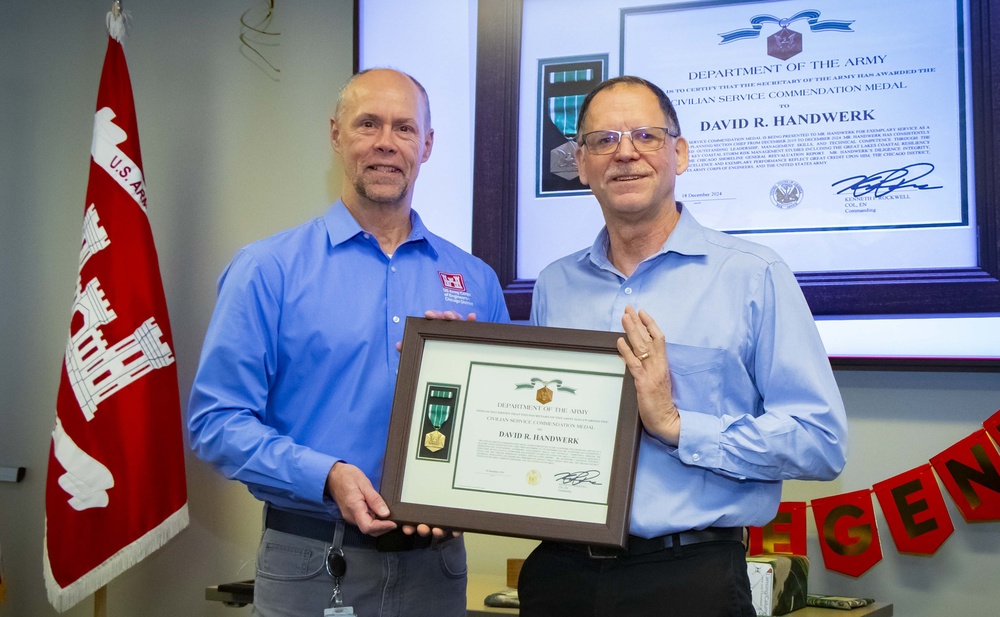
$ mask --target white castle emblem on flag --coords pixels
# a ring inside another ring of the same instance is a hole
[[[78,285],[73,307],[73,325],[80,323],[80,327],[70,334],[66,351],[66,368],[72,388],[87,420],[92,420],[101,401],[153,370],[167,366],[174,362],[172,351],[168,345],[161,340],[162,332],[154,317],[150,317],[136,329],[132,335],[111,346],[107,344],[98,328],[113,321],[117,316],[106,299],[97,278],[90,280],[84,288]],[[96,211],[90,206],[85,217],[83,246],[81,252],[81,270],[89,258],[110,244],[106,233],[99,223]]]
[[[162,332],[154,317],[147,318],[131,335],[109,346],[99,328],[118,318],[106,297],[97,278],[93,278],[83,287],[78,276],[76,295],[74,299],[72,326],[65,353],[65,365],[69,381],[83,414],[88,422],[94,418],[100,403],[153,370],[165,367],[175,362],[172,350],[162,339]],[[68,472],[59,478],[59,485],[71,495],[70,505],[79,510],[94,507],[104,507],[109,503],[106,490],[114,485],[113,477],[105,466],[78,447],[58,422],[53,433],[55,456]],[[83,238],[80,256],[80,273],[91,257],[111,244],[105,229],[101,226],[96,210],[92,203],[85,213]]]

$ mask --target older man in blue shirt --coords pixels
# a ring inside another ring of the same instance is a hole
[[[254,597],[255,616],[322,616],[327,608],[360,615],[465,616],[466,565],[463,538],[420,527],[422,535],[402,535],[378,493],[399,356],[397,349],[407,315],[509,321],[497,275],[484,263],[427,230],[410,204],[418,170],[431,154],[433,139],[426,91],[411,76],[392,70],[369,70],[356,75],[342,90],[330,128],[332,146],[344,165],[343,195],[323,216],[243,248],[221,276],[216,309],[208,330],[187,413],[191,444],[196,453],[228,477],[244,482],[254,496],[265,502],[264,531],[259,549]]]
[[[846,454],[846,418],[839,390],[809,309],[789,267],[770,249],[701,226],[674,196],[675,179],[686,169],[688,150],[670,100],[657,85],[628,75],[606,81],[589,94],[580,111],[577,159],[581,181],[591,187],[607,223],[591,247],[559,260],[542,270],[533,293],[532,322],[539,325],[626,332],[631,346],[619,339],[619,350],[635,380],[643,428],[632,504],[629,547],[626,552],[604,551],[594,547],[544,542],[529,556],[520,574],[521,617],[600,615],[713,617],[754,616],[741,533],[745,526],[767,524],[777,512],[783,479],[830,480],[842,471]]]

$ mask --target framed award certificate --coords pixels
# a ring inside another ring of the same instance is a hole
[[[618,333],[432,319],[407,318],[380,491],[395,521],[490,534],[615,546],[626,545],[640,424],[633,380],[617,352]]]

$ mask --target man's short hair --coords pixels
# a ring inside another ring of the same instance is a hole
[[[680,127],[675,108],[669,98],[663,90],[652,82],[636,76],[626,75],[608,79],[596,86],[585,98],[580,110],[577,127],[577,142],[581,142],[584,124],[589,107],[593,99],[599,92],[621,85],[628,85],[645,87],[657,97],[660,107],[663,112],[668,124],[667,129],[680,135]]]
[[[416,86],[421,96],[425,109],[424,120],[426,125],[425,130],[431,130],[431,115],[429,101],[429,97],[425,88],[418,80],[411,75],[403,71],[397,69],[386,67],[374,67],[362,70],[352,76],[344,85],[339,92],[333,116],[339,118],[343,103],[345,93],[357,78],[367,73],[378,70],[389,70],[405,76]]]

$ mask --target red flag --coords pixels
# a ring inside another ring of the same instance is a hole
[[[61,612],[71,607],[156,550],[189,524],[178,386],[171,333],[155,248],[146,210],[146,197],[131,84],[121,43],[122,17],[109,18],[110,36],[98,92],[78,276],[56,407],[56,418],[48,463],[44,572],[50,603]]]
[[[904,553],[931,555],[941,546],[954,530],[943,496],[928,463],[917,468],[875,484],[873,488],[889,527],[890,531],[898,550]]]
[[[1000,410],[999,410],[985,421],[983,425],[986,430],[996,443],[1000,446]]]
[[[772,554],[788,554],[805,556],[807,552],[806,547],[806,502],[781,502],[776,517],[763,527],[749,527],[749,555]]]
[[[820,539],[821,550],[827,569],[857,577],[862,575],[882,559],[882,555],[870,490],[860,490],[855,492],[812,500],[813,512]]]
[[[967,522],[1000,520],[1000,455],[990,438],[986,430],[982,429],[958,442],[939,454],[931,458],[930,462]]]

